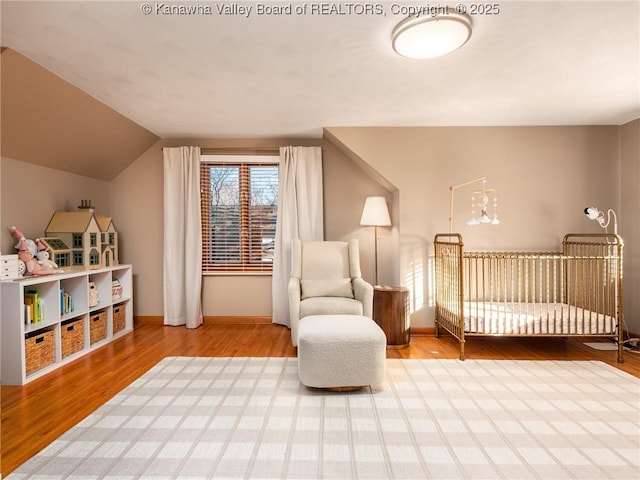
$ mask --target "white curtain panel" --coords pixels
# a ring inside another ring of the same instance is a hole
[[[200,203],[200,147],[167,147],[163,149],[164,165],[164,259],[163,263],[164,283],[164,324],[173,326],[184,325],[188,328],[195,328],[201,325],[203,321],[201,296],[202,276],[201,268],[202,264],[201,210]]]
[[[320,147],[297,147],[290,146],[280,148],[279,181],[279,195],[272,282],[272,299],[273,309],[272,322],[290,327],[287,289],[291,268],[291,239],[297,237],[304,241],[323,240],[323,190],[322,151]]]

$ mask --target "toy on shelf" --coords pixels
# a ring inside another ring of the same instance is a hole
[[[89,307],[93,308],[99,305],[99,296],[97,288],[95,282],[89,282]]]
[[[96,214],[89,200],[82,200],[82,204],[78,207],[80,211],[55,211],[45,230],[45,236],[43,243],[50,245],[47,239],[55,238],[61,244],[67,246],[68,250],[57,255],[49,249],[50,258],[61,267],[73,266],[95,269],[119,264],[118,255],[118,234],[110,217]]]
[[[23,233],[14,226],[10,226],[9,229],[12,235],[17,241],[16,245],[14,246],[17,250],[21,250],[20,243],[22,241],[24,242],[24,246],[28,249],[33,256],[35,256],[37,252],[37,247],[34,241],[30,239],[26,239]]]
[[[46,249],[45,245],[37,238],[36,240],[37,252],[36,256],[38,265],[39,264],[42,266],[44,271],[49,271],[62,272],[62,270],[58,270],[58,265],[50,259],[49,253]]]
[[[34,256],[37,252],[35,241],[26,239],[23,233],[14,226],[9,229],[12,235],[18,241],[14,248],[18,249],[18,259],[23,262],[25,266],[25,275],[48,275],[56,272],[53,270],[45,270],[34,258]]]

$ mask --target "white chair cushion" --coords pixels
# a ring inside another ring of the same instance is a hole
[[[301,274],[300,278],[304,280],[311,279],[342,278],[351,278],[350,269],[349,248],[349,244],[344,242],[320,241],[318,242],[303,242],[301,249]]]
[[[314,297],[337,297],[354,298],[352,286],[350,278],[336,278],[332,279],[312,280],[301,280],[301,298],[304,299]]]
[[[363,315],[363,306],[361,302],[357,300],[349,298],[333,297],[314,297],[305,299],[300,302],[300,318],[315,315],[335,315],[339,314],[354,315]]]

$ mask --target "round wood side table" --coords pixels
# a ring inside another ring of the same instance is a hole
[[[382,328],[387,338],[387,348],[404,348],[410,345],[409,291],[407,287],[384,286],[374,286],[373,319]]]

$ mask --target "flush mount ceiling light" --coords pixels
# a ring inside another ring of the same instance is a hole
[[[461,47],[470,39],[472,31],[472,21],[468,15],[451,12],[448,8],[431,14],[421,13],[408,17],[396,26],[392,34],[393,49],[399,54],[406,57],[419,59],[432,58],[448,54]]]

